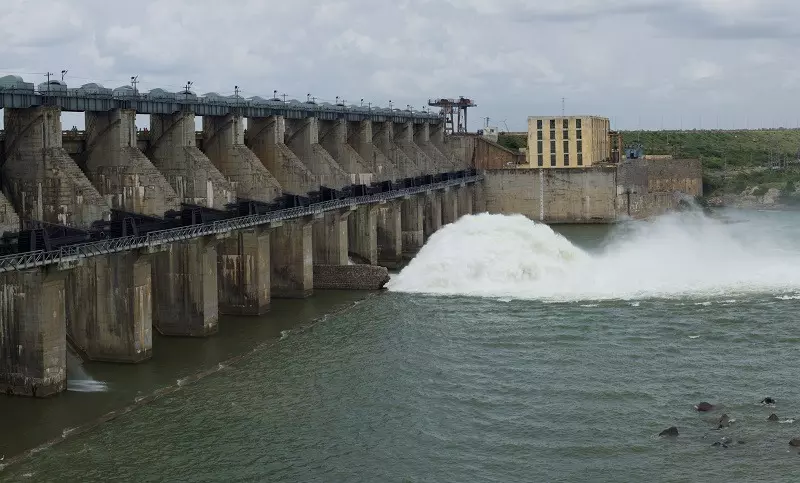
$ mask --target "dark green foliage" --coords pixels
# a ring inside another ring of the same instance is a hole
[[[526,136],[504,134],[500,134],[498,138],[498,144],[499,144],[509,149],[516,150],[527,147],[527,140]]]

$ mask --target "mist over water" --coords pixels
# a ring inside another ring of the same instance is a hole
[[[546,225],[528,219],[521,215],[499,215],[483,214],[466,216],[435,233],[410,264],[387,284],[389,291],[402,292],[524,299],[563,302],[590,300],[696,297],[774,292],[786,293],[800,290],[800,251],[792,245],[792,232],[760,219],[757,223],[742,219],[725,221],[711,218],[697,212],[667,214],[652,220],[628,222],[617,227],[599,250],[588,252],[578,247]]]

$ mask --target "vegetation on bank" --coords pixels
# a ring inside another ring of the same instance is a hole
[[[780,201],[789,204],[800,205],[800,194],[796,193],[796,187],[800,187],[800,129],[776,129],[772,130],[700,130],[678,131],[621,131],[625,147],[641,143],[646,154],[668,154],[677,159],[682,158],[701,159],[704,172],[704,191],[708,197],[726,194],[740,194],[751,189],[754,196],[764,196],[772,187],[781,190]],[[511,149],[516,149],[527,146],[526,136],[500,134],[499,143]]]

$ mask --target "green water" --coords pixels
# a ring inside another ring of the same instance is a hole
[[[92,365],[86,369],[97,379],[110,381],[108,393],[72,393],[50,401],[0,400],[4,423],[0,444],[14,450],[56,430],[75,424],[74,413],[97,414],[187,373],[269,341],[240,361],[82,435],[72,437],[0,472],[3,481],[188,481],[352,482],[693,481],[796,481],[800,455],[787,442],[800,434],[799,423],[768,423],[765,418],[774,411],[785,421],[800,414],[800,391],[795,384],[800,300],[793,280],[787,279],[787,290],[752,290],[747,293],[554,303],[531,300],[388,293],[369,298],[345,312],[278,338],[279,332],[301,323],[296,311],[307,306],[306,318],[348,301],[339,293],[308,302],[286,302],[267,324],[251,319],[237,320],[235,330],[224,328],[217,341],[159,340],[171,353],[139,367]],[[797,214],[749,214],[750,221],[723,229],[731,236],[767,226],[793,234]],[[600,251],[609,234],[607,229],[569,227],[561,230],[583,248]],[[705,400],[725,406],[713,414],[696,413],[692,405]],[[723,411],[736,420],[730,428],[716,431],[715,421]],[[674,424],[681,433],[674,441],[657,437],[657,433]],[[779,400],[776,408],[764,408],[757,403],[767,395]],[[723,437],[744,442],[724,448],[711,445]]]

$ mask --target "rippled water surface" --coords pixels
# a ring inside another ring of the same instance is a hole
[[[800,456],[787,442],[800,434],[800,423],[787,422],[800,414],[800,391],[797,380],[799,286],[789,271],[776,264],[778,249],[788,265],[800,255],[795,229],[800,218],[793,214],[748,214],[740,224],[706,226],[707,221],[670,220],[675,250],[686,250],[687,239],[677,235],[698,222],[711,234],[743,237],[741,246],[717,245],[716,255],[683,280],[697,288],[692,294],[682,290],[679,272],[651,263],[643,267],[661,278],[637,291],[621,277],[591,270],[613,270],[607,259],[625,260],[613,250],[634,249],[632,242],[670,231],[654,224],[648,232],[608,234],[596,228],[567,228],[563,230],[590,264],[576,268],[584,278],[593,276],[603,281],[585,280],[591,291],[576,285],[557,301],[551,289],[522,297],[517,289],[498,294],[497,285],[545,287],[548,275],[559,284],[578,283],[568,269],[514,272],[510,256],[529,261],[531,253],[491,253],[489,262],[479,256],[463,261],[458,284],[470,297],[410,270],[394,278],[392,291],[366,300],[348,311],[274,341],[236,363],[85,434],[67,440],[1,472],[8,481],[225,481],[320,482],[725,481],[796,481]],[[735,284],[721,292],[708,283],[717,267],[734,274],[737,264],[751,273],[734,275]],[[704,400],[725,405],[721,411],[701,415],[692,406]],[[716,430],[715,420],[724,412],[736,420],[730,428]],[[658,432],[675,424],[681,435],[673,440],[658,438]],[[488,296],[482,296],[466,277],[484,277]],[[777,408],[766,408],[757,404],[766,395],[778,399]],[[410,293],[400,283],[412,283],[424,293]],[[767,423],[770,412],[778,413],[783,423]],[[711,446],[724,437],[732,441],[728,448]],[[510,280],[486,267],[504,267]],[[730,243],[696,237],[695,243]],[[635,266],[617,268],[632,275]],[[553,259],[536,265],[553,267]],[[668,285],[662,277],[676,276]]]

